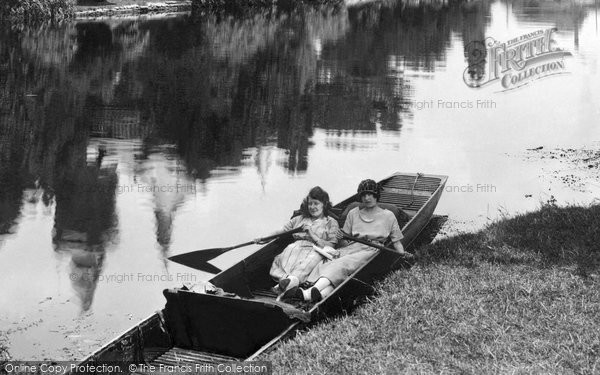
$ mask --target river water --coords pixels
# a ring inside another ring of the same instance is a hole
[[[473,230],[494,219],[538,208],[542,202],[588,203],[598,196],[600,187],[592,181],[568,184],[571,173],[559,156],[573,149],[598,150],[600,106],[600,62],[597,5],[592,1],[417,1],[372,3],[354,7],[299,8],[237,16],[184,15],[168,17],[74,22],[35,28],[3,27],[0,32],[0,237],[0,326],[13,359],[79,359],[164,305],[161,289],[204,280],[210,275],[168,262],[166,257],[196,249],[234,245],[279,229],[312,186],[324,186],[335,202],[351,195],[361,178],[382,178],[395,171],[420,172],[451,176],[436,212],[450,217],[449,225]],[[549,34],[553,51],[538,75],[520,81],[517,69],[508,62],[499,79],[482,85],[494,72],[494,56],[475,47],[495,41],[510,47]],[[258,247],[251,246],[214,260],[213,264],[221,268]],[[480,88],[468,87],[479,77]],[[597,174],[597,165],[584,166]],[[555,53],[558,47],[571,55]]]

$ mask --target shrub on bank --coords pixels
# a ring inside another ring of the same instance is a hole
[[[11,21],[28,22],[51,20],[55,21],[64,19],[73,16],[74,10],[75,0],[2,0],[0,3],[0,19],[6,19]]]

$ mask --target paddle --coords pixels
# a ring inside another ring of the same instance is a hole
[[[265,243],[277,238],[303,231],[302,226],[294,229],[280,233],[258,239],[258,242],[250,241],[230,247],[222,248],[203,249],[181,254],[175,255],[168,258],[170,260],[183,265],[200,270],[212,273],[217,273],[221,271],[220,269],[208,263],[207,262],[231,250],[258,243]]]
[[[398,251],[384,246],[369,240],[353,236],[345,232],[340,230],[342,234],[343,238],[356,242],[357,242],[385,251],[389,251],[395,253],[396,253],[406,258],[406,256],[407,255],[398,253]],[[408,258],[409,259],[415,256],[411,254]]]

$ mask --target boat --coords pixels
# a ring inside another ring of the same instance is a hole
[[[305,302],[287,303],[276,300],[277,296],[271,289],[274,284],[268,273],[273,260],[293,239],[289,235],[274,240],[230,267],[216,274],[209,282],[217,288],[215,294],[196,292],[185,287],[163,290],[166,301],[165,307],[122,334],[83,360],[81,364],[118,361],[122,363],[145,364],[158,368],[162,366],[205,365],[254,360],[261,354],[298,330],[323,318],[352,309],[358,301],[373,293],[373,281],[404,265],[404,259],[398,252],[381,250],[370,261],[358,269],[329,295],[319,302],[313,304]],[[399,217],[404,237],[402,241],[405,248],[409,248],[430,221],[443,191],[448,176],[414,173],[396,173],[379,182],[383,188],[379,201],[382,206],[397,207],[405,219]],[[357,204],[357,194],[333,206],[332,212],[343,219],[345,211]],[[141,366],[134,373],[151,373],[143,369],[153,368]]]

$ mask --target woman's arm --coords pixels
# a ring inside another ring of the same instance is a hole
[[[401,241],[396,241],[398,242],[394,242],[393,245],[396,251],[400,253],[406,253],[402,244]]]
[[[335,242],[320,238],[314,234],[314,233],[310,228],[308,231],[308,235],[310,236],[312,240],[315,244],[316,245],[320,247],[324,247],[326,246],[333,247],[335,246]]]
[[[390,230],[390,234],[389,236],[392,242],[394,249],[405,257],[410,259],[413,255],[405,250],[402,244],[401,239],[404,237],[394,214],[390,211],[389,219],[391,223]]]
[[[282,233],[286,231],[284,230],[277,230],[279,231],[272,232],[272,233],[265,236],[265,237],[269,237],[277,235]],[[261,238],[257,238],[253,239],[253,242],[256,244],[263,244],[267,242],[263,242],[262,239],[264,237],[259,237]]]
[[[283,233],[299,227],[302,220],[302,216],[296,216],[291,219],[284,225],[282,229],[273,232],[265,237],[269,237]],[[306,239],[310,238],[306,232],[296,233],[292,234],[292,237],[296,240],[302,239]],[[261,238],[257,238],[252,241],[257,244],[262,244]]]
[[[345,247],[349,245],[349,241],[348,241],[345,239],[341,238],[338,242],[338,248]]]
[[[283,231],[287,231],[303,226],[304,232],[294,233],[292,236],[294,240],[310,240],[310,236],[307,232],[308,228],[308,224],[302,223],[304,218],[300,215],[294,217],[284,226]]]
[[[336,220],[328,216],[325,230],[322,237],[317,236],[313,231],[309,229],[308,233],[311,237],[312,240],[317,246],[322,247],[328,246],[334,248],[338,242],[338,238],[336,236],[339,229],[339,226]]]
[[[403,246],[401,242],[402,241],[398,241],[393,243],[394,247],[400,255],[401,254],[405,259],[409,259],[409,260],[414,258],[414,254],[411,253],[406,251]]]
[[[349,246],[350,242],[343,238],[342,232],[353,234],[352,226],[353,228],[354,217],[357,213],[359,208],[355,207],[347,214],[342,231],[340,231],[339,227],[336,232],[336,237],[338,240],[338,248]]]

